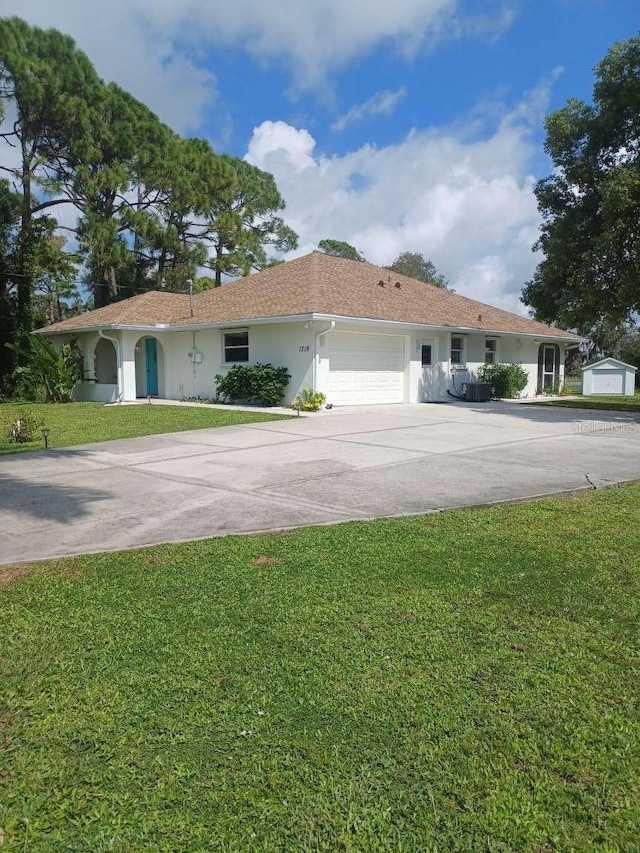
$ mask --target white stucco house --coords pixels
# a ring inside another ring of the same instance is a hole
[[[563,381],[565,349],[580,342],[578,336],[369,264],[315,252],[196,296],[150,291],[41,329],[41,333],[54,341],[77,340],[83,352],[86,381],[77,388],[77,399],[103,401],[131,401],[148,395],[171,399],[215,396],[214,376],[239,363],[267,363],[288,368],[291,378],[284,403],[290,403],[299,391],[308,388],[323,392],[331,404],[340,405],[437,401],[475,377],[475,370],[484,363],[511,362],[521,363],[530,375],[525,396],[555,387]]]

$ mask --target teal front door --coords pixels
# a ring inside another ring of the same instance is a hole
[[[155,338],[146,337],[145,342],[146,381],[147,396],[158,396],[158,376],[157,353],[157,343]]]

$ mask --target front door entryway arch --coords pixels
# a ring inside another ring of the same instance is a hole
[[[156,397],[164,395],[164,358],[162,345],[158,339],[152,336],[145,336],[140,338],[135,348],[136,382],[136,397]]]

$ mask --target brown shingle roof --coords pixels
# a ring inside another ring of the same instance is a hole
[[[50,331],[58,332],[80,330],[100,326],[120,325],[143,326],[153,326],[157,324],[175,324],[189,318],[189,297],[185,295],[155,291],[150,291],[70,318],[39,330],[45,334]]]
[[[169,324],[173,327],[194,324],[214,324],[263,318],[316,314],[375,319],[407,323],[559,337],[577,337],[570,333],[401,275],[372,264],[333,257],[320,252],[314,253],[274,267],[224,286],[197,294],[195,300],[194,317],[190,316],[188,296],[152,291],[58,323],[41,331],[61,332],[101,325],[142,325]]]

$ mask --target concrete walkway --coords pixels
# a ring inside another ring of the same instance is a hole
[[[294,526],[417,513],[492,502],[507,501],[640,478],[640,415],[497,403],[466,405],[452,403],[334,409],[294,420],[170,434],[5,457],[0,460],[0,563],[5,563],[234,533],[275,530]]]

